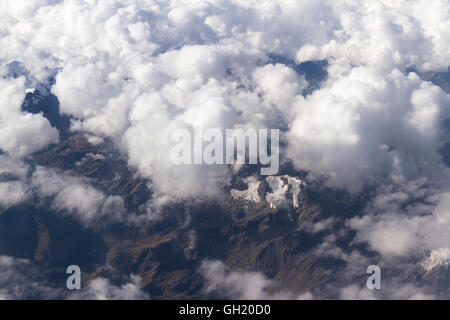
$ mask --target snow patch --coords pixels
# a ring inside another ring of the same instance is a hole
[[[301,187],[305,183],[299,178],[286,175],[280,176],[270,176],[265,179],[271,192],[266,191],[264,197],[272,209],[283,208],[287,208],[291,207],[298,208],[300,205],[299,200],[299,196],[301,192]],[[231,194],[234,199],[238,199],[251,201],[259,203],[261,200],[258,190],[261,182],[252,176],[242,180],[248,185],[248,190],[240,190],[232,189]]]
[[[450,259],[450,249],[448,248],[440,248],[438,249],[432,250],[429,257],[422,262],[422,267],[428,272],[439,266],[443,266],[447,267],[449,265]]]
[[[239,199],[251,201],[258,203],[261,201],[258,191],[258,190],[260,183],[255,177],[248,177],[243,180],[248,186],[248,190],[239,190],[233,189],[231,190],[231,194],[234,199]]]

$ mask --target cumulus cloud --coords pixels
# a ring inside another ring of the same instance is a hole
[[[205,285],[203,289],[207,294],[216,294],[233,299],[255,300],[262,299],[286,299],[309,300],[313,298],[312,294],[308,292],[297,294],[290,291],[277,289],[275,281],[269,279],[259,272],[232,271],[220,261],[208,261],[203,261],[200,271],[205,280]]]
[[[20,161],[5,155],[0,155],[0,212],[6,210],[15,205],[19,204],[28,198],[27,187],[23,182],[27,175],[29,169],[27,165]]]
[[[86,287],[81,290],[74,293],[64,288],[59,287],[49,280],[47,276],[39,267],[29,260],[2,255],[0,258],[0,300],[47,299],[63,299],[76,300],[80,299],[99,300],[139,300],[148,299],[148,295],[141,290],[140,279],[138,276],[130,276],[130,281],[119,285],[112,284],[109,279],[100,277],[92,280]]]
[[[359,231],[356,241],[366,241],[372,249],[385,256],[398,256],[419,255],[423,252],[446,247],[450,240],[448,233],[450,210],[450,191],[442,191],[429,188],[416,181],[399,186],[388,186],[375,197],[371,205],[367,208],[364,216],[349,220],[349,226]]]
[[[13,181],[11,182],[0,182],[0,208],[4,210],[9,209],[9,208],[22,202],[26,197],[26,190],[22,183],[17,181]]]
[[[448,98],[413,74],[405,76],[399,70],[414,66],[422,70],[446,69],[448,58],[447,13],[442,9],[447,1],[437,1],[431,6],[416,0],[412,6],[379,0],[366,5],[353,1],[255,1],[194,2],[177,0],[164,2],[121,0],[107,2],[70,0],[62,2],[38,1],[16,4],[6,1],[6,10],[2,11],[1,45],[10,49],[0,55],[0,62],[20,61],[34,79],[44,81],[51,70],[59,70],[52,91],[58,98],[63,112],[74,117],[71,129],[85,131],[99,137],[111,137],[143,176],[150,179],[155,192],[181,197],[214,196],[230,174],[229,169],[206,166],[174,166],[170,161],[170,133],[177,128],[211,128],[256,127],[291,128],[287,134],[288,150],[298,168],[330,176],[332,185],[356,190],[386,173],[397,150],[413,166],[426,154],[433,157],[437,142],[437,122]],[[317,92],[304,100],[301,94],[307,83],[294,70],[281,64],[267,65],[267,54],[277,54],[300,62],[334,58],[329,68],[330,80]],[[14,139],[5,138],[5,148],[20,155],[28,154],[57,139],[35,118],[35,129],[47,134],[33,135],[33,148],[17,148]]]
[[[297,62],[333,57],[337,60],[338,69],[351,65],[370,65],[384,71],[411,66],[416,66],[422,70],[447,70],[449,55],[448,49],[450,40],[445,30],[449,27],[448,0],[436,1],[430,6],[426,0],[412,1],[405,0],[393,2],[380,0],[364,3],[357,1],[335,1],[333,7],[333,15],[339,22],[339,26],[332,31],[333,35],[320,44],[309,43],[301,47],[297,53]]]
[[[25,98],[25,80],[22,76],[16,79],[4,79],[0,78],[0,150],[6,152],[12,156],[22,158],[45,147],[51,143],[55,143],[59,141],[59,135],[57,130],[51,126],[49,122],[40,114],[34,114],[26,113],[21,111],[21,106]]]
[[[86,288],[79,292],[69,295],[68,299],[73,300],[144,300],[149,299],[149,296],[141,290],[140,281],[140,277],[131,275],[130,278],[131,281],[118,286],[111,283],[109,279],[105,278],[96,278],[92,280]]]
[[[57,299],[62,297],[62,290],[53,287],[48,283],[46,278],[42,276],[41,270],[26,259],[15,258],[10,256],[0,255],[0,300],[25,299]]]
[[[345,188],[351,191],[360,191],[364,186],[380,182],[393,171],[399,160],[406,174],[413,178],[420,170],[431,171],[438,166],[440,160],[438,152],[442,131],[439,123],[448,116],[449,97],[439,88],[421,80],[415,73],[404,75],[398,69],[383,75],[373,68],[362,67],[353,69],[345,76],[328,80],[329,84],[296,104],[297,114],[288,133],[288,152],[297,168],[309,169],[314,174],[329,175],[331,185]]]
[[[322,243],[314,249],[314,254],[323,258],[331,257],[342,264],[336,266],[329,282],[322,288],[329,297],[347,300],[412,299],[418,300],[435,299],[446,295],[446,289],[436,287],[435,278],[411,278],[410,274],[424,274],[426,268],[433,268],[445,265],[445,250],[435,251],[431,257],[421,262],[423,250],[418,249],[411,255],[403,254],[399,256],[393,255],[385,249],[382,253],[375,250],[369,254],[360,246],[354,247],[350,250],[341,248],[337,243],[339,235],[331,234],[323,239]],[[381,290],[369,290],[365,284],[369,276],[366,272],[369,265],[376,265],[380,268]],[[385,248],[395,245],[391,241],[396,241],[394,233],[389,235],[393,238],[377,240],[387,242]]]
[[[39,198],[44,199],[51,198],[51,208],[57,211],[74,216],[87,225],[105,218],[111,221],[123,219],[125,212],[124,204],[122,198],[118,196],[107,196],[102,192],[94,188],[86,181],[82,179],[58,173],[55,171],[38,166],[31,176],[31,188]]]
[[[339,290],[339,298],[343,300],[370,300],[383,299],[406,300],[431,300],[436,299],[436,296],[432,294],[427,294],[422,292],[421,289],[411,284],[406,285],[399,285],[396,287],[392,286],[387,288],[382,288],[382,292],[378,294],[374,290],[369,290],[363,286],[353,285],[348,286],[343,288]]]
[[[0,155],[0,213],[3,212],[13,206],[26,202],[38,206],[47,206],[60,214],[73,216],[85,225],[90,225],[102,221],[115,222],[126,221],[131,222],[135,216],[127,215],[122,197],[115,195],[106,195],[101,191],[91,185],[91,181],[87,179],[72,176],[66,173],[40,166],[31,168],[23,162],[15,160],[15,159],[5,155]]]

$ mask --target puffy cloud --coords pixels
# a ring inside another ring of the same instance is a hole
[[[296,294],[290,291],[277,289],[275,282],[265,277],[262,273],[256,272],[232,271],[220,261],[211,261],[207,260],[202,263],[200,271],[205,279],[204,291],[208,294],[216,294],[233,299],[253,300],[262,299],[288,299],[309,300],[313,298],[312,294],[308,292],[301,294]]]
[[[373,290],[369,290],[364,287],[356,285],[351,285],[343,288],[339,290],[339,298],[345,300],[368,300],[383,299],[406,300],[431,300],[436,299],[436,296],[432,294],[427,294],[422,292],[421,289],[411,284],[406,285],[399,285],[394,288],[394,286],[386,288],[382,288],[380,294],[376,294]]]
[[[339,298],[343,300],[372,300],[376,299],[374,296],[373,291],[369,290],[366,288],[361,287],[357,285],[350,285],[340,290],[340,294]]]
[[[31,176],[31,188],[40,199],[51,198],[51,208],[56,211],[74,216],[87,225],[106,219],[110,221],[120,221],[124,219],[126,212],[122,198],[118,196],[107,196],[102,192],[93,187],[86,181],[82,179],[58,173],[53,170],[38,166]]]
[[[9,208],[22,202],[26,197],[26,190],[22,183],[18,181],[14,181],[10,182],[0,182],[0,207],[3,211]]]
[[[51,70],[59,70],[52,91],[59,99],[62,111],[75,117],[71,129],[85,131],[100,137],[111,137],[143,176],[149,178],[155,191],[183,197],[217,194],[217,185],[227,180],[228,170],[208,167],[176,167],[169,162],[171,130],[182,127],[193,128],[203,127],[232,128],[236,126],[255,127],[291,128],[287,138],[290,145],[289,153],[299,168],[330,176],[333,185],[355,190],[385,174],[393,158],[393,149],[403,153],[410,163],[417,153],[435,155],[437,123],[443,104],[448,103],[439,91],[423,83],[415,76],[402,76],[397,70],[415,65],[422,70],[445,68],[448,57],[447,15],[444,0],[429,6],[423,1],[416,1],[410,6],[379,0],[366,5],[355,1],[254,1],[227,1],[209,2],[173,1],[163,2],[126,0],[45,2],[31,1],[17,5],[5,0],[7,10],[2,11],[1,46],[11,48],[0,55],[0,62],[21,61],[33,79],[44,81]],[[320,91],[304,100],[301,94],[307,83],[290,68],[280,64],[264,66],[267,52],[302,61],[335,57],[329,69],[331,78]],[[34,141],[36,148],[20,150],[15,141],[4,134],[6,149],[23,155],[45,145],[44,141]],[[55,141],[44,135],[33,135],[34,140]],[[46,132],[40,123],[39,131]],[[393,132],[397,125],[399,134]]]
[[[372,249],[384,256],[400,256],[419,255],[425,250],[430,251],[448,246],[450,239],[448,234],[450,211],[450,192],[426,189],[422,184],[413,186],[414,182],[410,182],[405,186],[387,187],[375,197],[373,206],[369,206],[365,215],[360,217],[349,220],[349,226],[359,231],[356,241],[366,241]]]
[[[131,275],[130,278],[131,281],[118,286],[111,283],[109,279],[105,278],[96,278],[92,280],[86,288],[69,296],[68,299],[72,300],[76,300],[80,299],[85,300],[142,300],[149,299],[149,296],[141,290],[140,281],[140,277]]]
[[[25,299],[57,299],[63,296],[62,290],[51,286],[43,274],[41,270],[30,261],[26,259],[16,258],[10,256],[0,255],[0,300]]]
[[[255,91],[263,96],[262,102],[268,110],[275,108],[281,113],[281,119],[280,123],[288,123],[292,122],[295,112],[292,107],[293,104],[298,97],[306,87],[307,83],[304,77],[299,77],[293,69],[281,64],[269,64],[262,67],[255,68],[252,75],[253,80],[257,86]]]
[[[297,62],[334,57],[340,67],[350,65],[371,65],[381,70],[388,71],[394,68],[403,68],[414,65],[423,70],[446,70],[448,66],[449,53],[448,49],[450,38],[445,30],[449,28],[448,0],[435,1],[431,7],[426,0],[412,1],[403,0],[394,2],[381,0],[368,3],[362,3],[358,1],[336,1],[333,6],[334,17],[339,21],[339,26],[332,31],[332,36],[320,45],[309,43],[301,47],[297,53]]]
[[[433,171],[440,161],[438,152],[441,136],[440,122],[448,116],[448,108],[449,98],[441,89],[423,81],[414,72],[404,76],[399,70],[394,70],[388,74],[381,74],[372,68],[362,67],[352,69],[348,75],[328,80],[329,84],[296,104],[297,114],[287,135],[289,156],[298,168],[310,170],[314,174],[328,175],[330,184],[337,187],[343,187],[351,191],[360,191],[364,186],[380,182],[393,171],[399,161],[406,175],[413,177],[420,171]]]
[[[28,198],[27,189],[26,185],[23,182],[28,172],[28,166],[23,163],[5,155],[0,155],[0,212],[4,211],[15,205],[19,204]]]
[[[112,284],[110,280],[106,278],[96,278],[89,282],[86,288],[79,291],[74,292],[59,287],[48,279],[48,275],[37,265],[26,259],[17,258],[3,255],[0,258],[0,300],[35,299],[67,299],[72,300],[79,299],[102,300],[137,300],[148,299],[148,295],[141,290],[139,276],[130,276],[130,281],[119,285]]]
[[[31,200],[33,205],[40,206],[48,205],[52,209],[59,213],[72,216],[78,219],[87,226],[101,221],[114,222],[125,221],[132,222],[135,216],[127,215],[123,200],[120,196],[114,195],[106,195],[101,191],[91,185],[91,181],[87,179],[70,176],[69,174],[38,166],[32,169],[26,164],[5,155],[0,155],[0,213],[3,212],[13,206],[26,202],[28,204]]]
[[[25,98],[25,79],[22,77],[15,79],[0,79],[0,149],[15,157],[24,157],[45,147],[51,143],[56,143],[59,139],[59,135],[57,130],[51,126],[47,119],[40,114],[34,114],[26,113],[21,111],[21,106]]]
[[[406,0],[394,2],[380,0],[364,3],[357,1],[338,1],[312,0],[296,2],[282,0],[194,2],[183,0],[176,0],[163,2],[126,0],[118,1],[80,1],[74,0],[62,2],[36,0],[18,3],[4,0],[2,16],[2,47],[11,48],[2,54],[2,59],[13,61],[16,56],[21,56],[28,68],[38,75],[42,70],[40,63],[51,67],[73,60],[95,61],[97,55],[103,54],[103,59],[132,58],[136,59],[192,44],[199,45],[223,42],[239,43],[262,51],[280,54],[292,58],[297,55],[298,61],[321,59],[332,56],[346,64],[371,64],[388,69],[415,64],[424,69],[446,68],[448,59],[448,13],[446,0],[435,1],[431,6],[424,0],[410,2]],[[123,63],[118,69],[126,67]]]

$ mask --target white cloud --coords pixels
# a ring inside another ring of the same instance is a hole
[[[280,290],[276,285],[275,281],[266,278],[262,273],[256,272],[232,271],[220,261],[211,261],[207,260],[202,263],[200,271],[205,280],[205,285],[203,289],[207,294],[218,294],[233,299],[253,300],[266,299],[284,300],[288,299],[309,300],[313,298],[312,294],[308,292],[297,294],[287,290]]]
[[[416,287],[412,284],[402,285],[397,284],[396,286],[392,285],[387,288],[382,288],[379,293],[375,290],[370,290],[363,286],[354,285],[350,285],[339,290],[339,298],[343,300],[370,300],[383,299],[406,300],[431,300],[436,299],[436,295],[423,293],[420,288]]]
[[[0,155],[0,213],[7,209],[24,201],[28,198],[27,187],[23,182],[26,177],[28,170],[28,166],[23,163],[22,162],[5,155]]]
[[[383,256],[419,256],[425,251],[431,251],[448,246],[450,239],[448,232],[450,225],[450,191],[436,189],[418,181],[413,181],[408,183],[381,187],[376,196],[366,210],[365,215],[351,219],[348,223],[350,227],[358,231],[356,241],[366,241],[373,250],[377,251]]]
[[[75,217],[84,224],[91,226],[95,223],[102,221],[113,222],[134,222],[135,216],[127,213],[123,199],[117,195],[106,195],[101,191],[91,185],[91,180],[72,176],[65,172],[60,172],[40,166],[32,168],[20,161],[5,155],[0,155],[0,213],[18,204],[32,202],[31,204],[36,206],[47,205],[58,213]]]
[[[0,300],[35,299],[65,299],[74,300],[79,299],[102,300],[140,300],[149,298],[147,294],[141,290],[140,278],[131,274],[130,281],[119,285],[112,284],[109,279],[99,277],[90,281],[86,288],[76,292],[70,291],[65,288],[58,287],[47,278],[40,268],[29,260],[2,255],[0,258]]]
[[[370,65],[384,71],[388,71],[394,68],[402,68],[414,65],[423,70],[441,70],[446,71],[450,54],[448,50],[450,39],[446,31],[449,27],[448,0],[435,0],[431,6],[426,0],[412,1],[403,0],[394,2],[382,0],[363,3],[358,1],[335,1],[333,5],[334,16],[339,22],[339,27],[334,28],[330,37],[321,44],[308,43],[297,52],[297,62],[315,59],[323,59],[333,56],[340,67],[348,65]]]
[[[63,293],[60,289],[53,287],[47,282],[40,269],[34,265],[28,260],[4,255],[0,255],[0,300],[35,299],[57,299],[62,297]]]
[[[181,197],[218,194],[217,184],[227,180],[228,170],[206,167],[174,167],[167,157],[171,130],[181,127],[289,127],[290,153],[299,168],[330,175],[332,185],[357,190],[386,173],[393,160],[392,147],[401,153],[404,160],[417,168],[416,158],[435,155],[438,121],[443,104],[449,102],[438,89],[432,88],[413,75],[406,77],[398,72],[414,64],[422,70],[447,68],[448,57],[448,12],[444,10],[447,0],[435,1],[431,7],[426,1],[417,1],[410,5],[379,0],[368,4],[355,1],[237,1],[197,2],[176,0],[163,2],[134,0],[41,2],[36,0],[18,3],[4,0],[0,28],[0,46],[9,48],[0,54],[0,65],[19,60],[33,79],[44,81],[50,70],[60,70],[52,90],[61,103],[61,111],[76,117],[71,128],[102,137],[110,137],[144,177],[149,178],[155,191]],[[305,99],[300,95],[307,83],[291,69],[280,64],[263,66],[268,52],[299,60],[335,58],[329,69],[331,78],[317,93]],[[3,132],[0,136],[7,151],[21,155],[34,151],[57,139],[39,115],[21,115],[33,118],[34,130],[44,133],[30,136],[29,123],[20,131]]]
[[[328,80],[328,85],[295,104],[297,115],[287,135],[289,156],[298,168],[310,170],[314,174],[328,175],[330,186],[343,187],[351,191],[359,191],[368,184],[380,183],[392,172],[396,163],[400,162],[406,174],[412,177],[422,170],[428,172],[437,169],[439,161],[438,151],[441,135],[438,123],[448,115],[448,98],[441,89],[421,81],[414,72],[406,76],[396,70],[384,75],[369,67],[353,68],[346,76]]]
[[[18,181],[13,181],[11,182],[0,182],[0,209],[3,210],[9,209],[9,208],[22,202],[26,197],[26,190],[22,183]]]
[[[74,216],[87,225],[97,222],[102,219],[106,219],[110,221],[121,221],[125,218],[126,212],[122,198],[118,196],[107,195],[93,187],[86,181],[80,178],[69,176],[65,174],[60,174],[53,170],[38,166],[31,176],[31,189],[42,199],[51,198],[51,207],[58,212]]]
[[[86,288],[69,296],[68,299],[73,300],[81,299],[84,300],[144,300],[149,299],[149,296],[141,290],[140,281],[141,283],[140,277],[131,275],[130,278],[131,281],[118,286],[111,283],[109,279],[100,277],[92,280]]]
[[[21,105],[25,98],[25,94],[24,77],[14,79],[0,79],[0,149],[15,157],[24,157],[45,147],[51,143],[56,143],[59,139],[59,135],[57,130],[51,126],[49,122],[40,114],[35,114],[25,113],[21,111]]]

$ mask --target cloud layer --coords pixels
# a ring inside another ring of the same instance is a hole
[[[225,1],[213,2],[170,1],[162,3],[151,1],[24,1],[20,3],[4,0],[0,44],[10,49],[0,54],[1,65],[19,60],[28,72],[28,86],[45,81],[54,70],[59,70],[52,91],[59,99],[62,112],[75,117],[71,129],[91,132],[95,135],[111,137],[143,176],[152,180],[155,191],[180,197],[217,194],[217,187],[229,174],[228,170],[208,167],[175,167],[170,162],[170,133],[177,128],[215,127],[223,129],[237,127],[266,127],[287,128],[288,151],[298,168],[331,176],[331,185],[356,190],[386,174],[395,153],[413,166],[422,161],[421,157],[435,157],[439,123],[449,99],[438,89],[424,83],[415,74],[401,75],[406,68],[414,66],[420,70],[446,70],[449,53],[447,1],[435,1],[431,7],[424,1],[404,2],[375,1],[365,5],[355,1],[303,1],[295,3],[287,1]],[[15,122],[30,123],[1,133],[0,149],[13,155],[24,156],[58,140],[57,134],[40,115],[17,114]],[[268,54],[275,54],[299,61],[330,59],[329,80],[314,94],[305,98],[300,95],[307,83],[289,67],[280,64],[263,66]],[[11,88],[2,95],[19,107],[26,88],[17,81],[9,80]]]

